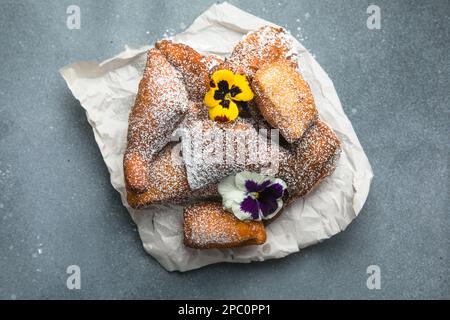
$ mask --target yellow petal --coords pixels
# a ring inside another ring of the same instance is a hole
[[[214,107],[209,109],[209,118],[214,121],[215,119],[219,117],[219,118],[223,116],[223,107],[220,105],[218,105]]]
[[[229,88],[233,85],[234,75],[232,71],[224,69],[220,70],[215,71],[211,77],[211,78],[216,86],[217,86],[220,81],[225,81],[228,83],[229,87]]]
[[[215,100],[214,98],[214,94],[216,90],[213,88],[211,88],[206,94],[204,98],[204,101],[205,105],[211,108],[216,106],[220,101],[221,100]]]
[[[211,120],[225,122],[230,122],[234,120],[238,117],[239,111],[238,107],[237,106],[233,101],[229,101],[229,107],[225,108],[221,105],[220,104],[214,107],[209,109],[209,116]]]
[[[249,101],[253,99],[254,95],[246,78],[245,75],[237,74],[234,77],[234,86],[239,88],[241,92],[233,97],[234,100],[241,101]]]
[[[228,117],[230,121],[234,121],[238,116],[239,114],[239,110],[237,104],[232,101],[230,101],[229,108],[227,109]]]

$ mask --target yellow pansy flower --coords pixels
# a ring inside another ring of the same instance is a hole
[[[252,100],[254,95],[246,79],[245,75],[235,74],[229,70],[218,70],[211,75],[210,89],[204,97],[204,102],[209,108],[209,116],[211,120],[223,122],[229,122],[235,120],[239,114],[239,109],[236,102],[240,101],[244,102]]]

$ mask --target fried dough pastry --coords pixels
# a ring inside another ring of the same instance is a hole
[[[286,161],[280,164],[280,170],[278,177],[284,180],[287,184],[288,198],[286,206],[296,199],[304,196],[309,192],[325,178],[334,172],[341,152],[340,141],[334,132],[327,124],[319,119],[305,134],[302,139],[292,145],[289,153],[289,157],[284,159]]]
[[[329,175],[333,172],[340,154],[340,141],[332,130],[323,122],[319,120],[305,134],[303,138],[288,149],[281,148],[279,156],[279,170],[275,177],[283,179],[288,187],[285,198],[285,207],[297,199],[304,196]],[[152,173],[147,193],[138,194],[128,191],[128,202],[132,208],[142,208],[153,204],[166,203],[172,203],[183,204],[202,199],[219,197],[217,186],[217,182],[212,182],[197,190],[192,190],[189,185],[186,167],[176,156],[181,149],[181,144],[169,143],[158,155],[149,166],[149,171]]]
[[[222,58],[216,55],[207,55],[203,57],[201,61],[206,67],[209,73],[209,75],[212,75],[223,63],[224,62]]]
[[[280,130],[280,134],[285,138],[287,142],[292,143],[301,138],[306,130],[314,123],[318,116],[313,96],[308,84],[295,69],[291,67],[288,61],[284,59],[280,59],[276,61],[265,65],[258,70],[255,75],[252,83],[252,87],[255,94],[255,101],[262,115],[270,125]]]
[[[292,42],[283,28],[270,26],[264,26],[257,30],[249,33],[236,45],[231,55],[225,62],[222,67],[230,69],[236,73],[244,74],[251,80],[258,69],[267,63],[270,63],[280,58],[285,58],[295,66],[296,64],[292,50]]]
[[[127,200],[129,205],[133,208],[138,209],[146,207],[153,204],[161,204],[165,203],[172,204],[186,203],[198,199],[204,199],[210,197],[218,197],[217,185],[210,185],[195,191],[191,190],[188,183],[186,169],[180,158],[179,153],[181,146],[179,143],[171,142],[162,149],[154,159],[145,167],[149,172],[147,184],[146,183],[147,190],[142,193],[136,193],[127,189]]]
[[[128,143],[124,158],[124,172],[127,189],[139,193],[146,192],[150,176],[148,164],[156,153],[162,149],[170,139],[170,135],[182,119],[189,106],[187,93],[181,73],[172,66],[158,49],[151,49],[147,56],[147,62],[142,79],[140,82],[135,104],[129,116],[128,137]]]
[[[229,175],[243,171],[274,173],[278,171],[280,153],[287,152],[277,142],[271,141],[267,134],[257,130],[253,118],[245,119],[239,118],[235,121],[230,123],[222,123],[203,118],[197,119],[189,115],[182,124],[183,130],[182,142],[183,158],[186,168],[189,185],[191,189],[196,190],[211,184],[216,184]]]
[[[205,94],[209,89],[209,71],[207,65],[203,62],[204,57],[192,48],[184,44],[178,43],[174,43],[169,40],[163,40],[156,43],[154,47],[158,48],[172,66],[174,66],[181,74],[184,80],[190,100],[197,102],[202,102]]]
[[[241,221],[232,214],[224,210],[220,202],[200,202],[185,207],[184,212],[184,244],[189,247],[198,249],[219,248],[232,248],[253,245],[259,245],[265,243],[266,239],[266,234],[264,226],[261,221]]]

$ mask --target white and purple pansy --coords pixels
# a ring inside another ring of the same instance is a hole
[[[251,172],[245,171],[234,175],[228,176],[219,183],[218,190],[222,198],[224,209],[232,212],[239,220],[255,220],[270,219],[279,212],[283,205],[282,197],[287,186],[283,180],[269,177]]]

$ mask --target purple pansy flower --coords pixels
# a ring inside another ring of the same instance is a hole
[[[245,171],[232,176],[230,176],[221,181],[218,188],[223,200],[223,205],[225,209],[231,211],[235,216],[241,220],[253,220],[270,219],[278,213],[283,204],[282,198],[286,185],[283,180],[269,177],[259,174]]]

